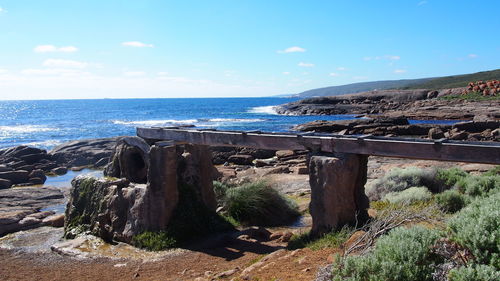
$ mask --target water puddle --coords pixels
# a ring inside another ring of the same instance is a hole
[[[61,189],[65,195],[66,198],[68,193],[71,187],[71,182],[74,177],[81,175],[87,175],[100,178],[103,177],[103,171],[101,170],[84,169],[80,171],[73,171],[69,170],[65,175],[57,176],[48,176],[46,181],[43,186],[48,186],[55,187]],[[65,212],[67,201],[67,197],[65,202],[57,205],[54,205],[43,208],[39,211],[52,211],[56,213],[56,214],[60,214]]]

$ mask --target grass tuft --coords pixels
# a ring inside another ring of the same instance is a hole
[[[271,226],[284,225],[292,222],[300,215],[296,203],[287,198],[271,187],[266,182],[260,181],[261,182],[249,183],[236,187],[227,189],[224,201],[224,207],[226,214],[241,223],[247,225]]]

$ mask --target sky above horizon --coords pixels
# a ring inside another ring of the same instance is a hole
[[[368,81],[406,79],[463,74],[500,68],[500,21],[493,11],[500,11],[500,1],[391,0],[381,1],[229,1],[162,1],[158,0],[122,1],[0,0],[0,100],[25,99],[144,98],[265,96],[298,93],[309,89]]]

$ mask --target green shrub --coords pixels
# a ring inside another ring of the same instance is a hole
[[[153,232],[147,231],[133,237],[133,245],[140,248],[144,248],[150,251],[158,251],[174,247],[177,243],[175,239],[170,236],[165,232]]]
[[[494,168],[490,170],[489,170],[482,175],[489,176],[500,175],[500,165],[496,165],[498,166],[494,166],[496,167]]]
[[[285,197],[266,183],[261,181],[259,182],[245,184],[241,186],[228,189],[224,200],[224,207],[228,215],[232,217],[241,223],[250,225],[273,226],[286,224],[291,222],[300,215],[297,205],[291,200]]]
[[[451,270],[448,276],[450,281],[495,281],[500,280],[500,271],[496,270],[494,267],[486,265],[474,265],[472,266],[466,266]]]
[[[436,179],[440,181],[444,185],[444,189],[448,189],[452,187],[459,181],[468,176],[468,173],[467,173],[461,169],[454,167],[456,168],[444,169],[438,169],[436,173]]]
[[[218,202],[223,201],[224,198],[226,194],[226,192],[230,187],[230,186],[221,182],[217,181],[213,181],[213,187],[216,198]]]
[[[394,280],[419,281],[432,280],[432,275],[436,263],[440,262],[441,258],[431,253],[430,248],[440,235],[437,231],[428,229],[421,227],[413,227],[409,229],[401,227],[390,231],[388,235],[379,238],[372,252],[364,256],[349,256],[344,259],[338,259],[333,265],[333,280],[367,281],[376,280],[385,280],[390,281]]]
[[[486,198],[481,198],[477,199],[463,209],[454,217],[449,221],[448,226],[452,237],[456,242],[469,249],[475,257],[475,261],[479,263],[492,265],[500,269],[500,209],[499,205],[500,199],[500,193],[496,193]]]
[[[465,207],[467,201],[465,196],[456,190],[447,190],[435,196],[435,201],[442,210],[449,213],[454,213]]]
[[[500,189],[500,175],[472,175],[457,181],[456,185],[459,190],[466,194],[474,197],[479,196],[486,196],[491,191]]]
[[[425,187],[411,187],[399,192],[392,192],[388,193],[384,196],[383,200],[388,201],[391,203],[395,203],[408,204],[419,201],[427,201],[432,199],[432,195],[430,191]]]
[[[376,180],[366,188],[366,193],[370,200],[375,201],[380,200],[386,194],[392,192],[397,192],[402,191],[411,187],[415,187],[424,186],[430,189],[431,191],[437,188],[438,183],[435,178],[435,171],[431,170],[426,170],[414,167],[409,167],[404,169],[398,168],[393,169],[381,178]]]
[[[353,229],[349,227],[344,227],[338,231],[333,231],[324,235],[320,238],[316,239],[311,238],[310,234],[311,233],[307,232],[300,234],[293,235],[288,244],[287,249],[292,250],[303,248],[309,248],[313,250],[318,250],[326,248],[336,248],[342,245],[353,233]]]

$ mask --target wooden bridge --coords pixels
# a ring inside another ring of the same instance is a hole
[[[309,163],[311,194],[310,212],[313,219],[312,234],[320,234],[346,224],[362,221],[368,218],[366,211],[369,203],[364,191],[367,173],[367,160],[369,155],[415,159],[494,164],[500,164],[500,143],[451,141],[446,139],[431,140],[377,137],[369,135],[357,136],[350,136],[312,133],[298,134],[232,131],[200,130],[176,128],[137,128],[137,136],[152,142],[169,140],[175,143],[187,143],[208,146],[238,146],[274,150],[311,150],[311,157]]]

